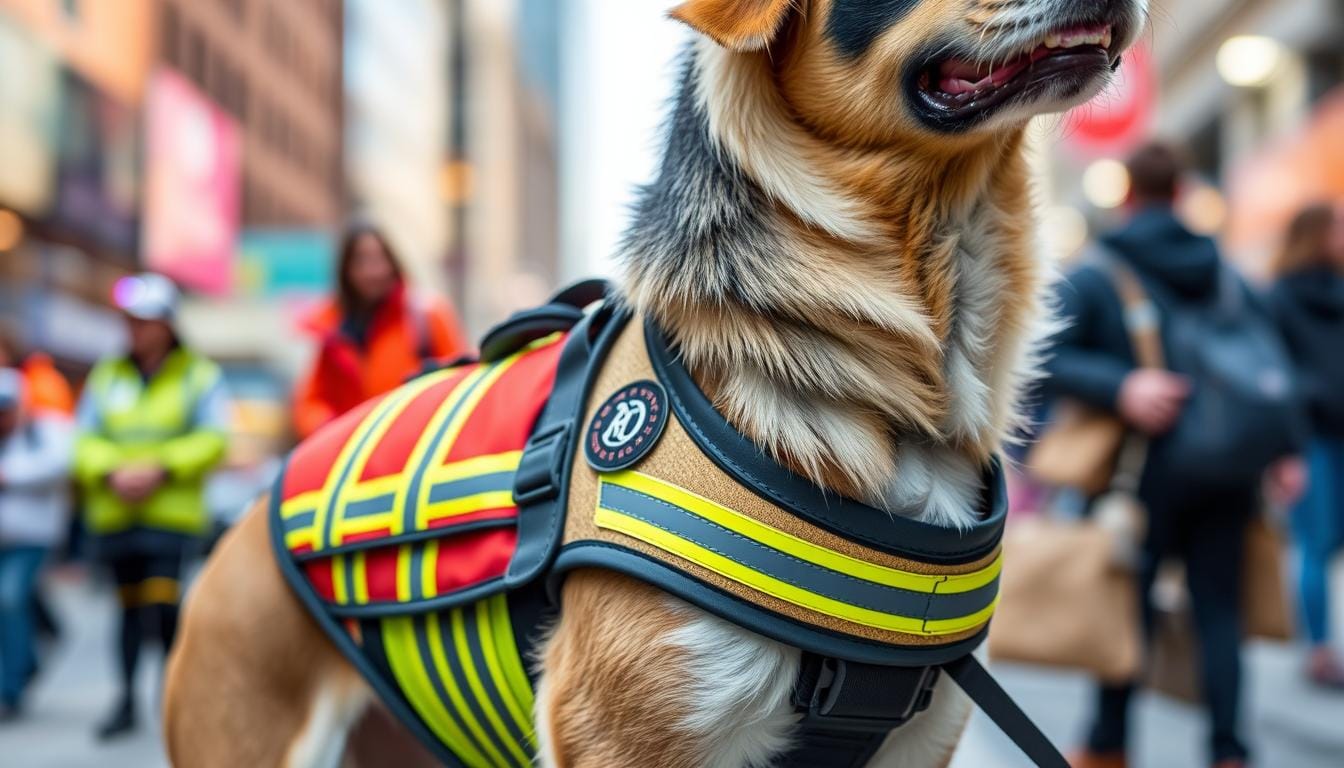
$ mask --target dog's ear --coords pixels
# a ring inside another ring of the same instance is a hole
[[[709,37],[728,49],[745,52],[763,49],[773,41],[782,28],[797,0],[687,0],[671,11],[670,15]]]

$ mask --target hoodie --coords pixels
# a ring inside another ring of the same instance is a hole
[[[1137,213],[1125,227],[1100,239],[1103,245],[1121,257],[1135,269],[1159,303],[1165,298],[1198,303],[1214,300],[1220,281],[1220,258],[1216,244],[1210,238],[1191,233],[1168,208],[1147,208]]]
[[[1057,289],[1057,304],[1067,327],[1054,337],[1046,369],[1050,377],[1042,384],[1046,398],[1067,397],[1081,401],[1099,409],[1114,412],[1121,383],[1138,366],[1125,322],[1122,303],[1117,293],[1108,267],[1094,261],[1077,268]],[[1217,300],[1221,262],[1216,244],[1211,239],[1190,233],[1169,209],[1153,207],[1139,211],[1125,227],[1100,239],[1106,251],[1130,265],[1139,276],[1151,298],[1166,312],[1172,302],[1195,304]],[[1170,340],[1164,338],[1164,346],[1170,347]]]
[[[1344,439],[1344,347],[1344,275],[1327,268],[1318,268],[1287,275],[1275,285],[1270,295],[1270,302],[1275,318],[1297,366],[1301,384],[1311,412],[1313,430],[1320,436]]]

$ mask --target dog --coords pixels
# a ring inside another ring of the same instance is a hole
[[[670,14],[693,29],[669,123],[659,178],[643,190],[622,252],[623,278],[616,302],[665,328],[691,375],[724,417],[772,458],[824,489],[953,530],[972,526],[985,470],[1017,422],[1016,399],[1034,374],[1035,348],[1049,327],[1042,297],[1049,269],[1038,246],[1024,130],[1034,116],[1070,109],[1098,93],[1144,25],[1147,0],[687,0]],[[541,765],[568,768],[623,766],[767,766],[788,748],[796,717],[789,698],[800,666],[800,651],[733,625],[628,576],[594,569],[569,574],[560,595],[563,612],[541,645],[535,717]],[[289,591],[271,553],[263,502],[227,537],[195,586],[169,667],[165,698],[165,739],[174,766],[331,766],[360,761],[376,732],[376,764],[426,759],[382,723],[376,696]],[[939,682],[929,708],[891,736],[869,765],[935,768],[950,763],[971,705],[955,687]]]

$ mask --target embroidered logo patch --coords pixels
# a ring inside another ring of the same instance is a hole
[[[661,434],[668,416],[666,406],[667,398],[664,388],[655,381],[643,380],[627,385],[612,395],[600,406],[588,427],[585,438],[585,451],[588,463],[595,469],[606,472],[626,469],[637,463],[653,448]]]

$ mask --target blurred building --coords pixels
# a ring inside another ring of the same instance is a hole
[[[242,204],[245,226],[330,227],[340,219],[344,206],[342,170],[342,39],[344,26],[342,0],[287,1],[283,0],[222,0],[214,3],[195,0],[157,0],[156,63],[181,73],[241,125],[244,138]]]
[[[342,73],[342,1],[224,0],[211,3],[169,0],[0,0],[0,71],[24,74],[0,80],[0,250],[4,284],[0,291],[0,317],[31,344],[49,349],[74,373],[118,346],[120,325],[106,307],[110,284],[121,274],[147,266],[167,272],[189,288],[212,298],[189,306],[185,322],[209,352],[255,360],[275,348],[276,312],[254,311],[253,299],[270,304],[274,254],[308,262],[284,272],[290,278],[306,269],[325,288],[330,231],[344,215]],[[273,246],[279,232],[284,249],[250,253],[250,242]],[[296,242],[310,245],[299,256]]]
[[[564,14],[553,0],[449,0],[452,90],[448,139],[450,158],[443,177],[444,196],[456,223],[448,268],[455,279],[453,295],[469,327],[478,332],[514,310],[539,303],[559,280],[559,60]]]
[[[150,184],[145,202],[151,216],[143,249],[147,265],[167,272],[195,291],[182,314],[187,336],[209,354],[240,368],[291,374],[306,357],[305,342],[295,339],[297,320],[306,302],[329,289],[334,233],[344,218],[347,203],[344,174],[344,3],[340,0],[289,2],[285,0],[156,0],[155,59],[147,112],[154,114],[154,96],[172,94],[168,112],[178,114],[194,109],[201,116],[165,129],[159,143],[171,145],[173,135],[208,121],[214,125],[214,141],[182,141],[176,153],[151,147],[151,161],[166,166],[161,190]],[[207,142],[223,180],[175,178],[194,165]],[[202,219],[205,210],[214,212],[215,226]],[[222,232],[226,238],[209,246],[208,238]],[[234,142],[239,145],[237,161],[228,159]],[[197,190],[195,200],[176,189]],[[169,230],[158,241],[156,224]],[[186,82],[173,85],[167,76],[178,76]]]
[[[0,298],[0,319],[24,342],[50,350],[67,370],[75,373],[120,343],[120,325],[106,306],[109,285],[138,261],[142,154],[140,107],[153,56],[151,31],[154,9],[151,0],[76,3],[53,0],[0,0],[0,117]]]
[[[441,0],[349,0],[346,4],[347,29],[345,54],[346,124],[345,159],[351,207],[355,215],[383,227],[418,287],[441,292],[447,289],[445,262],[449,248],[450,220],[440,184],[448,153],[449,33],[447,4]]]

